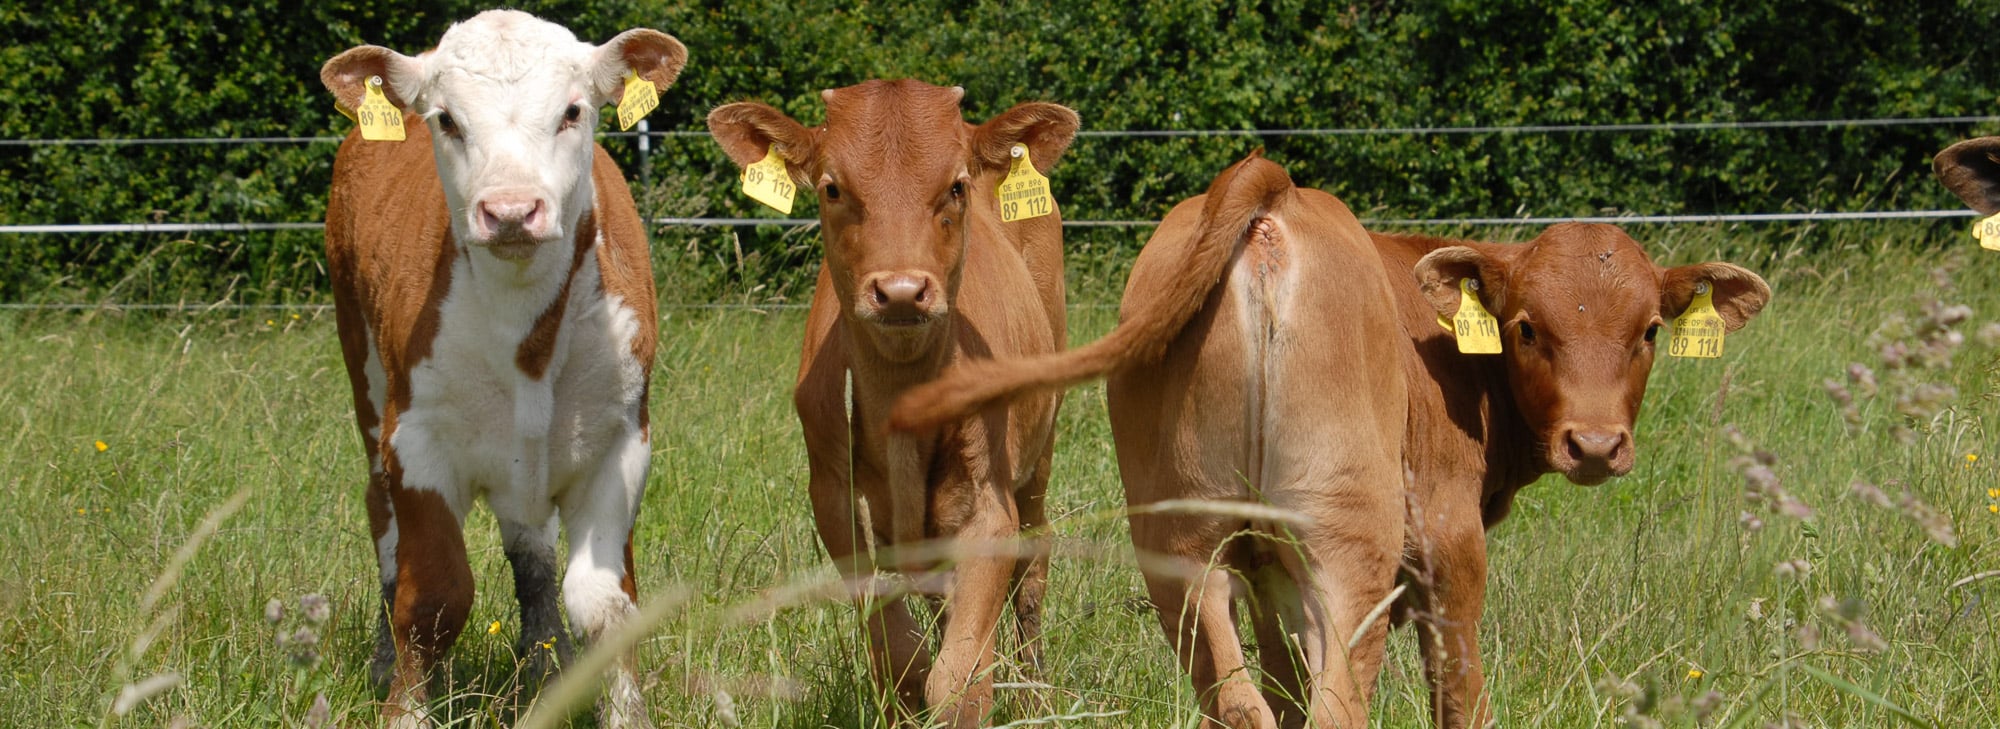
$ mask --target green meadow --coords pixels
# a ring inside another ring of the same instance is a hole
[[[1802,226],[1782,236],[1762,227],[1633,227],[1662,265],[1725,258],[1762,273],[1775,288],[1773,303],[1714,360],[1659,359],[1638,428],[1639,464],[1630,475],[1590,489],[1551,478],[1522,492],[1509,519],[1490,532],[1491,574],[1482,637],[1491,694],[1501,726],[1992,726],[2000,709],[2000,330],[1980,332],[2000,317],[2000,254],[1979,251],[1954,222]],[[361,496],[367,470],[327,309],[166,313],[104,310],[0,313],[0,488],[0,726],[303,726],[373,727],[378,697],[366,678],[379,596]],[[661,726],[845,727],[881,725],[852,606],[822,590],[831,575],[805,506],[805,456],[788,400],[804,313],[797,309],[706,308],[672,301],[663,307],[651,405],[655,454],[636,544],[641,593],[663,601],[665,619],[640,644],[653,714]],[[997,725],[1089,727],[1193,727],[1200,719],[1142,588],[1126,533],[1102,386],[1078,388],[1062,409],[1051,498],[1055,547],[1041,671],[1003,664]],[[510,724],[521,698],[511,585],[491,515],[480,508],[466,524],[479,601],[450,661],[449,696],[437,714],[454,727]],[[1372,715],[1378,727],[1428,727],[1427,700],[1412,631],[1393,632]],[[1073,344],[1096,338],[1114,324],[1121,265],[1088,261],[1071,280]],[[1899,369],[1884,360],[1900,342],[1931,359]],[[322,623],[300,607],[302,596],[324,595],[332,609]],[[662,278],[671,282],[683,252],[661,251]],[[1503,241],[1533,235],[1523,230],[1473,231]],[[1876,389],[1849,375],[1850,363],[1868,367]],[[1829,379],[1852,397],[1851,411],[1829,394]]]

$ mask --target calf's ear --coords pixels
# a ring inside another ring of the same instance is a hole
[[[2000,137],[1989,136],[1960,142],[1949,147],[1937,154],[1934,160],[1934,170],[1938,179],[1968,206],[1982,215],[1992,215],[2000,211]]]
[[[1413,271],[1421,291],[1440,316],[1449,319],[1457,314],[1461,300],[1460,280],[1470,278],[1478,282],[1477,294],[1483,306],[1491,312],[1498,312],[1505,300],[1505,286],[1508,257],[1499,251],[1506,247],[1485,245],[1457,245],[1436,249],[1422,257],[1415,265]]]
[[[599,105],[618,102],[623,96],[624,76],[628,70],[649,81],[662,91],[673,84],[686,63],[687,51],[684,45],[672,36],[651,29],[637,28],[623,32],[598,48],[592,55],[591,86],[596,97],[593,101]]]
[[[1676,267],[1663,272],[1661,291],[1661,312],[1664,318],[1672,319],[1681,315],[1691,303],[1698,283],[1707,282],[1712,290],[1712,301],[1717,312],[1724,320],[1726,330],[1732,332],[1741,328],[1768,303],[1772,292],[1766,282],[1756,274],[1733,264],[1718,262],[1707,262]]]
[[[1026,145],[1037,171],[1046,174],[1072,142],[1080,126],[1080,118],[1073,110],[1060,105],[1042,102],[1026,102],[1014,106],[975,128],[973,138],[973,153],[980,162],[989,167],[1005,167],[1011,164],[1011,149],[1016,143]]]
[[[779,110],[758,102],[738,102],[716,108],[708,115],[707,124],[715,140],[738,166],[746,167],[763,159],[773,145],[777,145],[780,156],[786,160],[788,170],[796,183],[810,190],[814,186],[812,166],[816,160],[814,135],[810,130]]]
[[[384,94],[391,103],[406,111],[412,110],[422,78],[422,58],[406,56],[384,47],[363,44],[348,50],[327,61],[321,68],[321,82],[335,97],[339,104],[350,110],[358,109],[364,98],[367,81],[372,77],[382,77]]]

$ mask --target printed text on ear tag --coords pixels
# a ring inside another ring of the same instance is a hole
[[[365,97],[359,108],[354,111],[363,139],[371,141],[405,141],[405,135],[402,111],[388,101],[382,89],[382,79],[378,76],[371,76],[365,85]]]
[[[1714,308],[1712,301],[1712,290],[1708,282],[1698,282],[1694,298],[1684,313],[1675,319],[1668,353],[1674,357],[1716,358],[1721,355],[1724,338],[1724,322]]]
[[[1460,279],[1461,301],[1457,314],[1453,317],[1453,328],[1459,351],[1466,354],[1501,354],[1502,348],[1497,320],[1484,308],[1476,294],[1477,282],[1472,277]]]
[[[778,153],[776,145],[771,145],[763,159],[744,168],[741,177],[743,193],[753,199],[782,213],[789,214],[792,210],[796,187],[789,174],[784,160]]]
[[[1981,247],[1990,250],[2000,251],[2000,213],[1977,220],[1973,227],[1973,235],[1980,243]]]
[[[998,187],[1002,222],[1010,222],[1035,218],[1053,213],[1053,202],[1049,190],[1047,178],[1035,169],[1026,146],[1021,144],[1014,144],[1011,151],[1012,159],[1009,172]]]
[[[655,84],[639,76],[635,72],[627,70],[623,95],[617,107],[617,115],[621,131],[628,130],[658,106],[658,90]]]

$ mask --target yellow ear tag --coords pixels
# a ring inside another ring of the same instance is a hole
[[[1717,358],[1721,355],[1724,339],[1724,321],[1714,308],[1712,301],[1712,290],[1708,282],[1697,282],[1695,290],[1695,296],[1686,310],[1674,320],[1668,353],[1675,357],[1706,358]]]
[[[655,84],[638,76],[635,71],[627,70],[623,95],[617,107],[617,114],[621,131],[630,129],[640,120],[658,106],[658,90]]]
[[[1980,243],[1981,247],[1990,250],[2000,251],[2000,213],[1976,221],[1973,227],[1973,235]]]
[[[784,159],[778,154],[777,145],[773,144],[767,149],[767,154],[763,159],[744,168],[741,177],[743,193],[755,200],[782,213],[790,214],[797,188],[790,176]]]
[[[405,141],[405,134],[402,111],[387,99],[382,89],[382,79],[378,76],[371,76],[366,83],[364,100],[356,111],[355,116],[363,139],[371,141]]]
[[[1476,293],[1478,285],[1475,279],[1468,277],[1460,279],[1461,301],[1457,314],[1453,318],[1453,328],[1459,351],[1466,354],[1497,354],[1502,352],[1498,321],[1482,305]]]
[[[1009,172],[998,187],[1002,222],[1011,222],[1041,217],[1053,212],[1053,201],[1049,191],[1048,180],[1034,168],[1027,146],[1015,143],[1011,150],[1012,160]]]

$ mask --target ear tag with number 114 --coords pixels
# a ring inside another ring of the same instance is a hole
[[[1724,339],[1724,321],[1714,308],[1712,300],[1712,287],[1705,281],[1696,283],[1695,295],[1689,306],[1674,322],[1668,353],[1673,357],[1714,358],[1720,357]]]
[[[777,145],[773,144],[767,148],[767,154],[763,159],[744,168],[741,178],[743,193],[763,204],[785,214],[791,213],[796,192],[796,186],[789,174],[785,161],[778,152]]]
[[[1476,294],[1478,282],[1470,277],[1460,279],[1461,302],[1452,327],[1460,353],[1469,354],[1497,354],[1503,352],[1497,319],[1484,308]]]
[[[1011,222],[1045,216],[1053,212],[1053,202],[1046,177],[1039,173],[1034,166],[1027,147],[1022,144],[1014,144],[1011,149],[1012,160],[1009,172],[998,187],[1002,222]]]
[[[1990,250],[2000,251],[2000,213],[1975,221],[1973,228],[1973,235],[1980,243],[1981,247]]]

